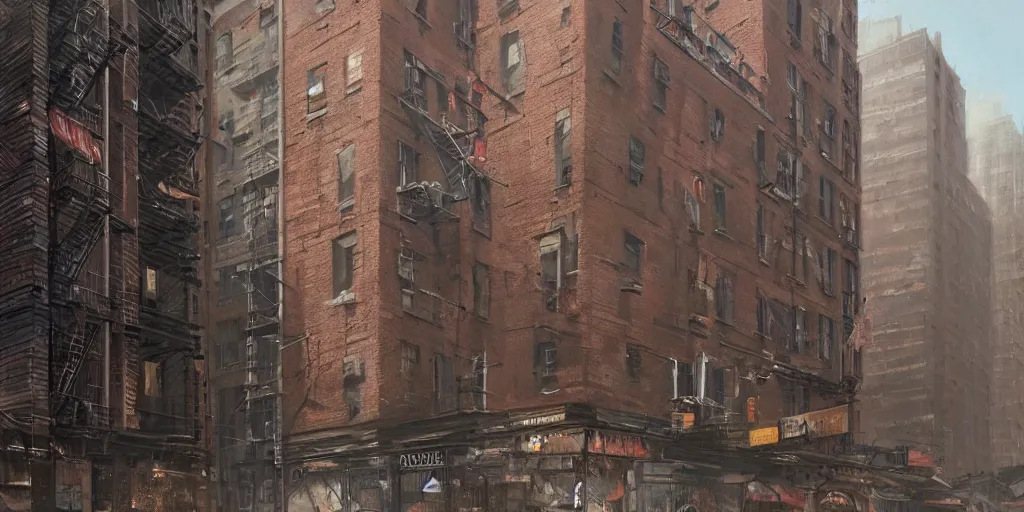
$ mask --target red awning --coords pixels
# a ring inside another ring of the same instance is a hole
[[[67,145],[75,150],[91,164],[98,164],[102,162],[102,155],[100,147],[91,134],[83,125],[73,120],[57,108],[51,108],[49,114],[51,129],[54,135]]]

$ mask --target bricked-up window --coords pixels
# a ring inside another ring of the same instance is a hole
[[[223,70],[232,65],[233,61],[233,52],[232,33],[228,32],[218,36],[216,43],[216,69],[219,71]]]
[[[799,40],[802,36],[802,5],[800,0],[787,0],[787,10],[788,28]]]
[[[163,383],[163,370],[160,362],[148,361],[144,361],[143,382],[143,391],[145,396],[152,397],[160,397],[162,393]]]
[[[643,256],[643,250],[644,244],[642,240],[627,232],[624,232],[624,262],[625,270],[634,277],[639,278],[641,274],[641,268]]]
[[[491,232],[491,193],[489,180],[485,177],[477,175],[470,178],[470,200],[472,208],[472,226],[474,230],[486,236],[490,236]]]
[[[735,274],[729,271],[719,268],[714,292],[715,298],[716,316],[718,320],[728,324],[734,323],[735,317]]]
[[[355,193],[355,144],[351,144],[338,152],[337,157],[338,185],[338,193],[339,211],[350,208],[354,205]]]
[[[498,5],[498,11],[499,17],[502,22],[508,21],[511,17],[519,11],[519,0],[496,0]]]
[[[556,182],[557,186],[565,186],[571,184],[572,176],[572,123],[571,119],[570,108],[566,108],[561,110],[556,114],[554,132],[554,154],[556,173]]]
[[[644,174],[645,146],[639,139],[631,136],[629,140],[628,156],[629,162],[629,179],[632,184],[638,186],[641,182]]]
[[[398,186],[405,186],[416,182],[418,178],[418,168],[420,156],[411,146],[399,140],[398,145]]]
[[[241,353],[243,330],[241,326],[241,322],[237,319],[230,319],[216,323],[216,341],[219,357],[219,366],[223,368],[239,362]]]
[[[843,283],[842,310],[844,317],[852,318],[857,314],[858,304],[857,298],[858,294],[859,277],[857,265],[853,261],[843,258]]]
[[[490,268],[486,265],[478,262],[473,265],[473,282],[474,304],[474,311],[479,318],[488,319],[490,311]]]
[[[337,297],[341,295],[346,291],[350,291],[353,285],[354,263],[354,253],[357,240],[355,232],[350,232],[336,239],[332,243],[332,265],[333,287],[333,296]]]
[[[767,262],[768,254],[768,236],[765,227],[765,209],[763,204],[758,201],[756,209],[756,228],[755,232],[757,251],[759,260],[763,262]]]
[[[219,235],[221,239],[235,235],[237,232],[237,226],[234,213],[235,213],[234,196],[229,196],[218,202],[219,218],[218,225],[219,231]]]
[[[653,74],[654,82],[654,94],[653,105],[658,110],[664,112],[667,106],[667,96],[669,85],[669,72],[667,64],[658,58],[654,58]]]
[[[610,66],[613,72],[617,73],[621,73],[623,64],[624,56],[623,23],[619,20],[615,18],[612,29],[611,50],[611,59]]]
[[[767,338],[771,335],[769,331],[771,318],[770,308],[768,299],[762,295],[758,290],[756,298],[756,333]]]
[[[420,363],[420,347],[413,343],[402,340],[401,345],[402,355],[400,373],[406,378],[411,378],[416,374]]]
[[[793,309],[794,325],[794,335],[791,350],[798,353],[807,350],[807,341],[808,337],[807,332],[807,312],[803,308],[797,307]]]
[[[715,210],[716,214],[715,223],[716,221],[715,228],[716,232],[725,233],[727,230],[727,216],[726,193],[724,185],[720,183],[715,183],[713,187],[713,192],[715,204]]]
[[[848,197],[844,195],[840,195],[839,204],[840,229],[844,242],[855,247],[859,247],[859,236],[857,230],[857,226],[859,218],[859,206]]]
[[[517,94],[525,90],[525,55],[519,32],[515,31],[503,35],[500,40],[501,53],[499,57],[501,69],[501,80],[507,92],[511,94]]]
[[[832,362],[833,347],[835,332],[835,323],[833,319],[824,315],[819,315],[818,328],[818,358],[824,361]]]
[[[628,344],[626,348],[626,366],[627,374],[631,382],[639,382],[642,375],[642,360],[641,349],[638,345]]]
[[[348,55],[346,62],[346,92],[349,93],[355,92],[363,78],[363,51],[359,50]]]
[[[823,176],[819,178],[819,217],[828,224],[832,225],[834,221],[835,199],[835,183]]]
[[[307,113],[312,114],[317,113],[327,108],[326,83],[326,78],[327,64],[323,63],[309,70],[307,74]]]
[[[717,142],[721,142],[724,136],[725,124],[725,115],[720,109],[715,108],[712,113],[709,130],[711,138]]]
[[[438,413],[451,411],[456,409],[458,401],[457,390],[457,382],[455,378],[454,365],[452,358],[441,354],[435,354],[434,359],[434,379],[435,409]]]
[[[834,291],[834,279],[835,269],[836,251],[831,248],[823,248],[818,251],[818,256],[819,272],[821,276],[821,283],[823,291],[827,294],[831,295]]]

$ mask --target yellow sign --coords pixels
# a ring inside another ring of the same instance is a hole
[[[767,427],[749,431],[749,446],[753,447],[778,443],[780,439],[779,436],[779,429],[776,427]]]
[[[847,433],[849,429],[849,407],[845,405],[828,409],[810,412],[805,414],[783,418],[780,422],[781,438],[786,439],[804,436],[815,438],[834,436]]]

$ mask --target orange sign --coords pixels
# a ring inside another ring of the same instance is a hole
[[[746,403],[747,409],[747,423],[756,423],[756,412],[757,414],[756,405],[756,399],[753,397],[749,397]]]
[[[649,451],[640,437],[608,434],[603,434],[599,432],[592,432],[588,445],[588,450],[590,453],[625,457],[649,457]]]

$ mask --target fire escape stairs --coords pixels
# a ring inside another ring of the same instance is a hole
[[[66,16],[53,30],[54,35],[51,40],[49,51],[51,62],[51,68],[60,70],[55,76],[51,74],[51,101],[63,102],[65,107],[72,109],[77,108],[98,80],[102,71],[114,57],[126,50],[127,46],[120,39],[112,38],[114,32],[102,26],[103,22],[108,21],[104,9],[96,2],[89,0],[76,7],[72,1],[63,0],[56,2],[59,7],[55,15],[55,19]],[[87,69],[88,78],[77,76],[75,70],[83,67]]]
[[[107,207],[97,207],[98,199],[94,197],[81,208],[82,212],[67,233],[56,246],[55,253],[55,270],[54,277],[58,282],[60,290],[67,291],[74,284],[85,265],[88,258],[103,232],[103,220],[107,213]],[[71,203],[80,203],[77,199],[72,198]]]
[[[70,334],[66,336],[66,343],[62,347],[64,354],[63,362],[60,373],[53,388],[54,410],[53,418],[59,417],[63,410],[71,401],[71,392],[96,338],[100,330],[100,324],[79,321]]]
[[[417,98],[410,93],[406,93],[401,100],[403,107],[419,128],[421,133],[429,139],[445,174],[453,202],[469,199],[469,191],[466,180],[469,173],[479,173],[467,160],[470,154],[457,139],[465,137],[471,137],[472,133],[466,133],[444,118],[439,122],[430,117],[429,113],[423,110],[418,104]]]

